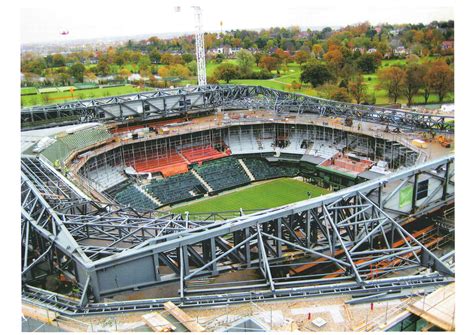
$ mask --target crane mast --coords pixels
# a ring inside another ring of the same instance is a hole
[[[197,69],[198,81],[199,86],[203,85],[207,85],[206,70],[205,52],[204,41],[204,36],[202,30],[201,18],[202,14],[201,8],[198,6],[193,6],[195,18],[196,28],[195,34],[196,52]]]

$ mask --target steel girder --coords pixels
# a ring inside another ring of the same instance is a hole
[[[372,275],[371,266],[376,265],[381,273],[386,274],[399,270],[429,267],[436,271],[442,283],[454,274],[429,249],[410,234],[399,223],[404,217],[422,215],[454,200],[454,155],[414,167],[325,196],[220,222],[195,222],[179,216],[142,213],[118,206],[99,204],[81,197],[69,182],[43,161],[28,159],[23,160],[23,236],[27,235],[28,227],[36,228],[48,241],[39,252],[42,260],[53,248],[57,248],[74,262],[79,285],[84,289],[84,297],[91,291],[97,299],[130,289],[177,281],[180,287],[178,299],[182,302],[224,301],[250,299],[256,289],[265,298],[283,298],[290,288],[302,292],[315,292],[330,291],[333,285],[345,283],[355,290],[367,287]],[[261,272],[263,278],[256,283],[246,283],[233,287],[196,288],[196,277],[215,275],[231,269],[253,269]],[[282,275],[281,269],[292,267],[291,258],[305,264],[317,262],[332,269],[330,274],[325,272],[309,277]],[[24,269],[32,270],[40,262],[26,258]],[[332,279],[323,278],[329,274],[337,276]],[[24,244],[25,251],[30,244]]]
[[[454,132],[454,116],[449,116],[418,113],[372,106],[345,103],[299,94],[280,91],[258,86],[228,85],[209,85],[205,86],[196,86],[173,89],[166,89],[99,99],[83,100],[62,104],[21,109],[21,123],[33,128],[35,122],[48,123],[58,123],[63,119],[70,123],[72,121],[66,118],[77,117],[73,122],[88,122],[94,120],[115,120],[122,121],[129,118],[151,119],[183,114],[191,112],[209,111],[220,107],[224,109],[262,109],[273,110],[283,113],[291,112],[306,113],[314,113],[324,116],[350,117],[354,119],[383,124],[406,129],[417,130],[430,130],[444,132]]]

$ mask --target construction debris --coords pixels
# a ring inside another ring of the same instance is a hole
[[[168,332],[176,330],[176,327],[173,325],[167,320],[157,312],[152,312],[154,313],[149,313],[142,316],[145,322],[153,331],[158,332]]]
[[[455,297],[454,293],[455,289],[455,285],[454,283],[438,289],[432,293],[407,306],[408,311],[441,328],[447,331],[454,331],[455,329],[454,321],[455,305]]]
[[[22,313],[24,317],[28,317],[32,319],[34,319],[47,324],[51,324],[57,318],[58,314],[55,312],[49,311],[46,309],[41,308],[30,305],[22,304]]]
[[[174,302],[169,301],[165,303],[164,304],[165,310],[167,311],[181,323],[190,331],[193,332],[204,332],[205,328],[200,325],[193,319],[187,314],[173,303]]]

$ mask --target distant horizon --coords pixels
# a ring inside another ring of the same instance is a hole
[[[220,22],[223,21],[222,31],[241,30],[259,30],[274,27],[284,27],[299,26],[306,30],[307,28],[328,27],[336,28],[368,21],[371,25],[386,24],[427,24],[433,21],[443,21],[454,20],[452,1],[446,0],[400,0],[395,4],[386,4],[373,0],[362,1],[355,4],[334,0],[330,6],[323,6],[308,0],[294,0],[286,6],[278,2],[270,4],[264,1],[253,3],[249,0],[242,0],[231,10],[219,3],[213,3],[209,0],[188,0],[176,1],[158,6],[153,5],[136,12],[123,10],[120,2],[104,7],[103,3],[96,5],[93,1],[85,0],[81,7],[71,10],[61,5],[51,8],[21,8],[21,45],[46,44],[58,44],[97,39],[113,39],[139,36],[180,35],[193,33],[195,24],[191,5],[198,2],[202,9],[203,32],[217,32],[221,31]],[[105,15],[91,15],[88,3],[94,4],[94,10]],[[176,4],[183,9],[179,12],[174,11]],[[67,36],[60,35],[60,31],[70,31]]]

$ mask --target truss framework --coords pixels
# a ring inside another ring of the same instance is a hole
[[[402,226],[404,219],[423,215],[454,201],[454,155],[413,167],[324,196],[223,221],[197,221],[178,215],[155,212],[139,212],[129,208],[92,201],[85,196],[45,161],[33,158],[22,157],[22,271],[24,287],[24,298],[46,303],[55,308],[78,312],[95,308],[112,311],[97,302],[105,297],[129,290],[153,285],[174,284],[178,295],[172,300],[187,305],[239,302],[254,299],[275,299],[340,292],[378,292],[387,290],[394,285],[401,287],[416,287],[450,282],[454,276],[453,270],[429,250],[427,246]],[[30,287],[51,272],[60,272],[75,280],[82,290],[81,301],[74,306],[54,307],[51,299],[68,301],[51,292],[47,299],[43,292]],[[254,270],[261,279],[220,285],[202,285],[202,279],[221,274],[228,270]],[[397,271],[430,269],[433,273],[395,279],[373,279],[373,266],[383,276]],[[311,275],[291,274],[291,269],[298,264],[317,266],[317,271]],[[159,300],[135,302],[135,306],[155,306]],[[134,302],[123,302],[113,307],[119,311],[130,307]]]
[[[282,113],[294,112],[303,113],[313,113],[324,116],[350,117],[354,119],[388,125],[405,129],[418,130],[432,130],[438,132],[454,132],[454,116],[424,114],[372,106],[345,103],[299,94],[280,91],[259,86],[227,85],[204,85],[172,89],[166,89],[112,97],[78,101],[62,104],[28,108],[22,109],[21,116],[22,128],[42,127],[46,124],[53,124],[85,122],[100,120],[115,120],[122,121],[130,118],[153,119],[190,113],[212,111],[217,108],[230,109],[261,109],[272,110]]]

